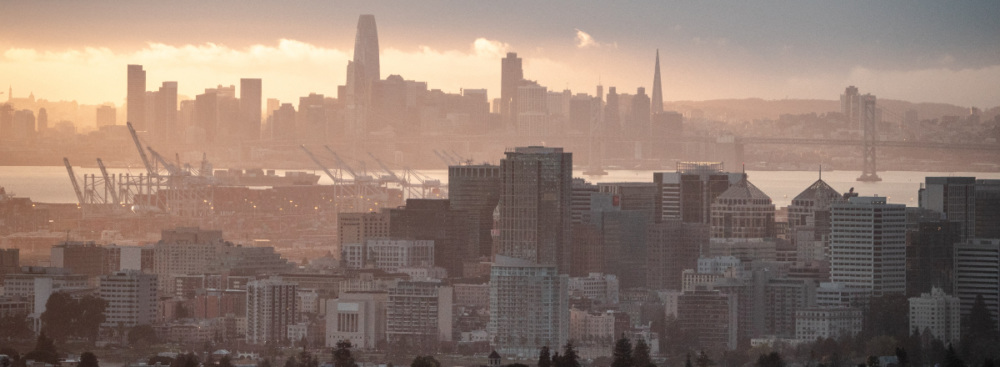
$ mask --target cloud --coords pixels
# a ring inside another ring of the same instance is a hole
[[[578,48],[599,47],[600,45],[595,41],[591,35],[579,29],[575,29],[576,31],[576,44]]]

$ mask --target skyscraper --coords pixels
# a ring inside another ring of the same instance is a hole
[[[567,342],[569,331],[568,277],[564,274],[559,274],[555,266],[534,264],[530,261],[498,255],[490,271],[490,318],[487,328],[492,348],[504,354],[530,356],[537,353],[539,346],[556,346],[563,345]]]
[[[143,69],[142,65],[128,65],[127,72],[127,121],[132,123],[137,130],[144,130],[148,129],[145,119],[145,112],[146,73]]]
[[[502,59],[501,82],[501,105],[500,109],[502,118],[506,126],[510,127],[517,121],[518,115],[517,100],[519,87],[523,78],[522,59],[518,57],[516,53],[510,52],[506,58]]]
[[[466,211],[468,216],[472,219],[470,224],[474,225],[478,234],[471,239],[480,256],[487,256],[491,253],[493,245],[491,233],[493,229],[493,213],[498,203],[501,183],[499,166],[489,165],[469,165],[449,166],[448,191],[451,208],[457,210]]]
[[[976,230],[975,226],[976,222],[976,181],[975,177],[926,177],[924,186],[919,190],[919,204],[921,208],[934,210],[945,214],[948,221],[959,222],[961,226],[961,240],[967,240],[975,237]]]
[[[532,146],[520,147],[508,152],[500,164],[501,185],[500,192],[499,244],[495,248],[494,254],[525,259],[537,264],[556,265],[561,273],[569,273],[569,246],[571,238],[571,215],[570,208],[572,188],[572,153],[563,152],[562,148]]]
[[[374,15],[364,14],[359,17],[356,36],[353,60],[348,62],[346,86],[348,110],[348,133],[355,136],[367,134],[369,121],[371,117],[371,93],[373,85],[380,80],[380,67],[378,37]]]
[[[256,79],[242,78],[240,81],[240,115],[239,122],[242,134],[239,138],[244,141],[259,140],[261,131],[262,97],[262,79]]]
[[[182,135],[178,132],[177,118],[178,114],[177,109],[178,89],[178,85],[176,81],[164,81],[156,94],[155,113],[155,120],[151,128],[156,138],[162,141],[168,141]]]
[[[379,47],[377,29],[374,15],[368,14],[362,14],[359,18],[357,29],[353,59],[355,73],[358,77],[354,82],[367,86],[380,80],[380,72]]]
[[[250,344],[257,344],[272,343],[287,340],[287,326],[298,322],[298,299],[297,295],[298,287],[297,283],[287,282],[277,277],[252,281],[247,284],[246,312],[247,312],[246,342]]]
[[[651,107],[651,113],[654,114],[659,113],[664,111],[663,106],[663,101],[661,81],[660,66],[659,52],[657,48],[654,74]]]
[[[845,93],[841,95],[842,112],[845,116],[850,126],[860,126],[861,109],[860,104],[861,103],[859,89],[854,86],[850,86],[845,89]]]
[[[888,204],[885,197],[851,197],[848,202],[836,203],[831,204],[831,234],[830,238],[831,282],[842,284],[848,288],[861,289],[871,292],[871,296],[880,296],[888,294],[902,294],[905,290],[905,232],[906,228],[905,205],[899,204]]]

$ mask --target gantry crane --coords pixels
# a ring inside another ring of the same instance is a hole
[[[68,173],[74,189],[76,195],[78,199],[79,204],[82,205],[85,203],[84,195],[79,185],[76,177],[72,167],[70,163],[65,156],[63,160]]]

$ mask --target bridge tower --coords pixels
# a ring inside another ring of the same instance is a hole
[[[876,146],[878,141],[876,119],[876,96],[869,94],[861,96],[861,113],[862,125],[864,130],[863,141],[863,168],[862,175],[856,180],[864,182],[877,182],[882,180],[877,174],[876,169],[877,169]]]

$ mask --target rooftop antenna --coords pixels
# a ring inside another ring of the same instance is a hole
[[[820,163],[819,168],[819,180],[822,180],[822,166]]]

